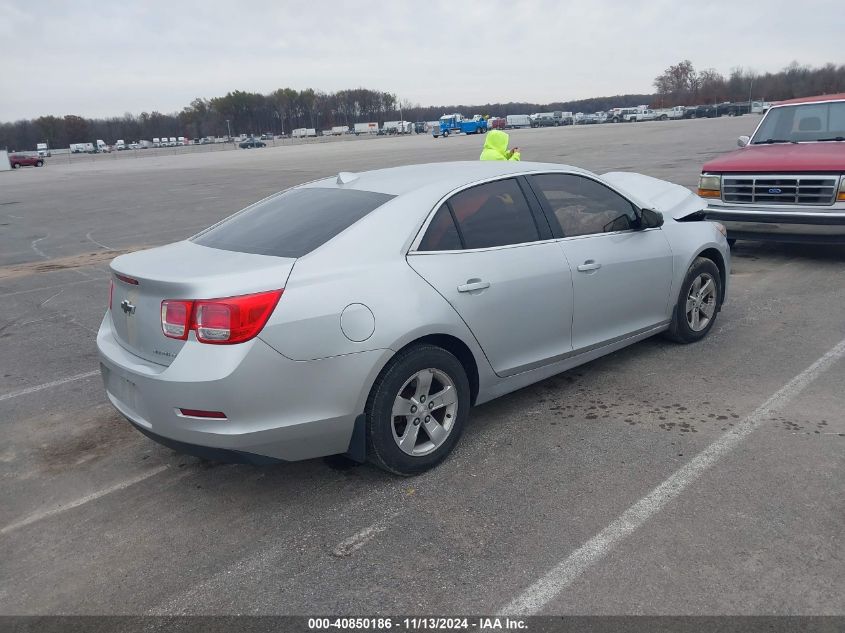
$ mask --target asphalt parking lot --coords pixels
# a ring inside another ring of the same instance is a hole
[[[845,378],[845,248],[739,243],[735,249],[728,301],[710,336],[698,345],[680,346],[656,337],[477,408],[456,453],[437,469],[413,479],[399,479],[371,468],[321,460],[267,467],[209,463],[175,454],[137,434],[106,402],[99,376],[94,339],[108,299],[107,261],[118,252],[176,241],[281,188],[338,172],[413,163],[478,158],[481,138],[420,136],[177,155],[160,154],[131,160],[49,161],[46,167],[0,174],[0,614],[377,614],[482,614],[510,607],[547,614],[845,614],[842,526],[845,521],[845,422],[842,388]],[[525,159],[569,163],[597,171],[634,170],[693,187],[703,161],[733,148],[737,135],[751,132],[758,117],[520,130],[510,135]]]

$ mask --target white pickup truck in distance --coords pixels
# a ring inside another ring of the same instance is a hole
[[[639,110],[635,112],[624,115],[624,120],[627,122],[634,122],[649,121],[656,120],[658,117],[657,113],[653,110],[649,109]]]
[[[663,121],[673,119],[683,119],[686,111],[686,106],[677,106],[670,108],[658,109],[654,110],[656,120],[661,120]]]

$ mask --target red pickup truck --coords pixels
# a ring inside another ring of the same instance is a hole
[[[845,93],[788,100],[773,105],[764,116],[751,137],[741,136],[738,140],[739,149],[708,162],[703,166],[697,194],[708,201],[706,217],[726,225],[730,244],[737,239],[769,240],[787,242],[845,243]]]
[[[44,165],[44,159],[38,156],[32,156],[21,154],[10,154],[8,158],[11,166],[14,169],[24,166],[29,166],[40,167]]]

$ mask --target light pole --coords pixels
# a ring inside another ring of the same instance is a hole
[[[750,80],[749,97],[749,113],[752,107],[752,96],[753,90],[754,76],[752,75]]]
[[[231,142],[232,139],[230,124],[230,120],[228,118],[226,121],[227,125],[228,137]]]

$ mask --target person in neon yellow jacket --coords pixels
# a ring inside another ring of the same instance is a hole
[[[486,134],[484,146],[479,160],[504,161],[506,160],[515,161],[520,161],[520,154],[518,146],[509,151],[508,148],[509,135],[501,130],[493,129]]]

